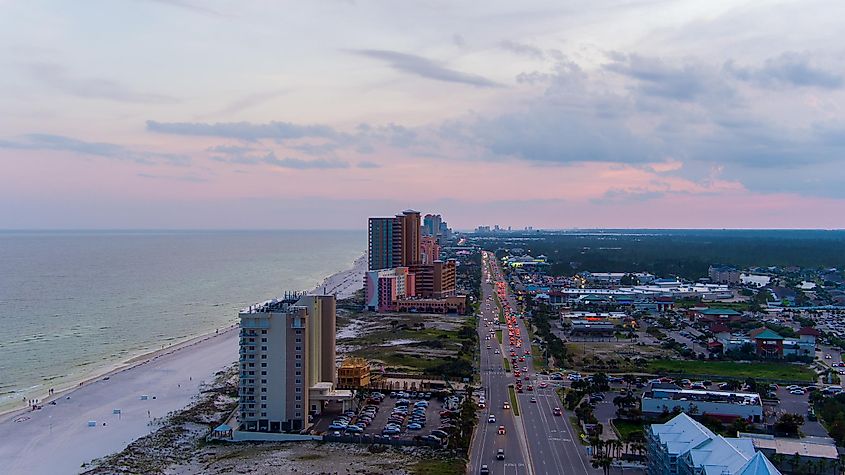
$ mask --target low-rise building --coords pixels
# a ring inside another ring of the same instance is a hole
[[[798,439],[776,437],[766,434],[739,433],[739,437],[751,440],[756,450],[762,453],[784,474],[795,475],[810,473],[821,475],[833,475],[841,473],[841,464],[838,450],[832,439],[824,440],[820,438]]]
[[[641,399],[641,411],[648,416],[655,416],[665,413],[670,413],[676,410],[695,415],[707,415],[724,420],[732,420],[738,418],[742,418],[751,422],[761,422],[763,415],[763,406],[759,394],[725,391],[698,390],[675,388],[658,387],[653,385],[649,390],[644,392]]]
[[[369,363],[366,359],[354,357],[346,357],[338,369],[337,386],[341,389],[364,389],[370,387],[371,377],[371,369]]]

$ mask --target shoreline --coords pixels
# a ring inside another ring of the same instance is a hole
[[[57,473],[79,473],[81,464],[120,451],[130,443],[158,429],[158,422],[172,412],[180,410],[196,400],[206,382],[214,379],[216,374],[234,364],[238,359],[239,324],[234,324],[190,337],[161,349],[134,355],[84,378],[57,388],[53,394],[40,398],[39,409],[33,410],[28,406],[14,408],[0,413],[0,430],[5,434],[0,449],[0,466],[12,473],[48,474]],[[329,276],[314,290],[330,289],[340,299],[348,297],[363,286],[363,273],[366,267],[366,259],[362,257],[355,260],[352,268],[339,271]]]
[[[147,363],[154,359],[219,336],[225,335],[238,327],[237,322],[222,328],[223,332],[219,327],[215,332],[208,332],[186,338],[160,349],[149,351],[145,350],[117,363],[113,363],[85,377],[69,380],[66,384],[67,386],[56,389],[53,394],[49,394],[49,390],[39,397],[32,397],[39,401],[38,406],[45,406],[51,402],[61,398],[86,385],[122,372],[130,370]],[[29,405],[18,404],[14,407],[0,411],[0,423],[4,423],[10,419],[32,411]]]
[[[44,390],[35,394],[31,394],[28,400],[38,400],[38,406],[43,406],[64,396],[79,388],[96,381],[133,368],[146,363],[155,358],[228,332],[238,327],[238,323],[236,319],[233,323],[199,334],[185,337],[162,348],[140,350],[134,354],[122,360],[106,364],[101,368],[83,376],[66,380],[50,394],[46,383]],[[314,293],[324,289],[330,292],[334,291],[338,293],[338,299],[350,297],[342,292],[350,287],[355,277],[359,272],[362,276],[359,281],[363,287],[363,272],[366,267],[366,252],[353,261],[352,267],[338,271],[328,276],[316,287],[309,292]],[[0,408],[0,423],[31,411],[31,406],[23,401],[18,400],[5,409]]]

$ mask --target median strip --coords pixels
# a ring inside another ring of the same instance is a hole
[[[520,416],[517,396],[513,385],[509,385],[508,388],[511,405],[512,412],[514,416]]]
[[[503,340],[503,331],[501,330],[496,330],[495,334],[499,344],[502,344]]]
[[[503,358],[504,366],[504,368],[506,372],[510,372],[511,370],[510,364],[508,360],[505,358]]]

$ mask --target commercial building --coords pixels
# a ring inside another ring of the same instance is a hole
[[[334,295],[308,295],[287,292],[281,300],[271,300],[245,308],[239,313],[240,329],[239,431],[294,432],[307,427],[309,414],[318,414],[327,400],[351,400],[351,393],[333,391],[336,380],[335,356],[336,352],[336,301]]]
[[[733,420],[737,418],[742,418],[750,422],[761,422],[763,415],[763,408],[760,395],[756,393],[684,389],[675,387],[660,387],[653,384],[650,389],[644,392],[641,399],[641,409],[644,415],[654,416],[679,410],[685,413],[700,415],[707,415],[724,420]]]
[[[364,389],[370,387],[371,377],[371,369],[367,360],[362,358],[352,357],[346,357],[338,369],[337,387],[341,389]]]
[[[729,284],[738,284],[741,280],[741,275],[740,271],[733,267],[718,265],[711,265],[708,270],[708,276],[711,282]]]
[[[780,475],[778,469],[761,453],[756,451],[752,442],[748,439],[723,437],[714,433],[686,414],[681,413],[666,423],[662,424],[652,424],[646,432],[648,461],[646,470],[648,475]]]

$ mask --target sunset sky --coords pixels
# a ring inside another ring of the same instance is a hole
[[[363,228],[367,216],[391,214],[406,208],[440,212],[454,228],[467,229],[482,224],[522,227],[845,228],[845,3],[840,0],[760,1],[414,1],[246,1],[156,0],[0,1],[0,228]]]

